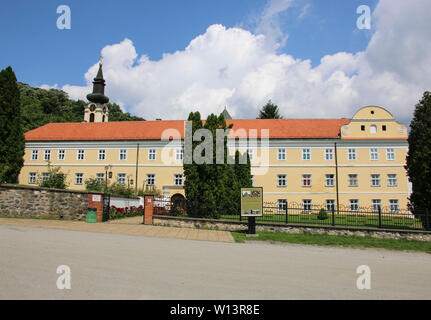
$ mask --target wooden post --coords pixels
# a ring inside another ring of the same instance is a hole
[[[154,202],[154,195],[153,195],[148,194],[144,195],[144,211],[143,224],[148,225],[149,225],[153,224],[153,220]]]

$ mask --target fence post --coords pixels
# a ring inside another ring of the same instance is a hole
[[[288,224],[288,208],[286,203],[285,213],[286,219],[286,224]]]
[[[143,224],[148,225],[154,224],[153,223],[153,219],[154,201],[154,195],[150,194],[145,194],[144,197],[144,202],[145,204],[144,209]]]
[[[378,206],[379,221],[379,228],[383,227],[382,226],[381,215],[381,208],[382,207]]]
[[[430,229],[430,223],[429,210],[427,207],[425,210],[426,226],[426,230],[429,231],[430,231],[431,227]]]
[[[333,205],[332,208],[332,226],[335,226],[335,209]]]

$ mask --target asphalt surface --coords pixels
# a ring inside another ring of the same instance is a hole
[[[207,299],[402,299],[431,299],[431,255],[423,253],[414,253],[369,249],[328,248],[298,245],[278,245],[262,243],[249,243],[243,244],[160,238],[10,226],[0,226],[0,299]],[[358,290],[355,283],[360,275],[355,271],[359,265],[368,265],[371,270],[371,290]],[[71,271],[71,290],[58,290],[56,283],[61,275],[56,273],[59,265],[68,265]]]

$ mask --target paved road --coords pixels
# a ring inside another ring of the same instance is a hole
[[[297,245],[278,245],[257,243],[238,244],[190,240],[155,238],[141,236],[121,235],[13,226],[0,226],[0,299],[431,299],[431,254],[395,252],[382,250],[366,250],[339,248],[326,248]],[[369,265],[372,272],[371,279],[372,289],[365,291],[356,289],[356,268],[360,265]],[[71,267],[72,290],[58,290],[55,285],[59,275],[56,271],[58,265],[67,265]]]

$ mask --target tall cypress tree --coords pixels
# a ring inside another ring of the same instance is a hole
[[[430,210],[431,215],[431,127],[431,92],[425,92],[421,101],[416,106],[413,119],[410,125],[411,130],[408,138],[409,148],[406,169],[413,188],[410,200],[411,208],[415,214],[421,217],[423,222],[426,223],[423,215],[426,209]]]
[[[20,95],[15,74],[10,66],[0,72],[0,183],[16,183],[18,180],[18,176],[23,165],[23,159],[25,144],[24,133],[23,135]]]

